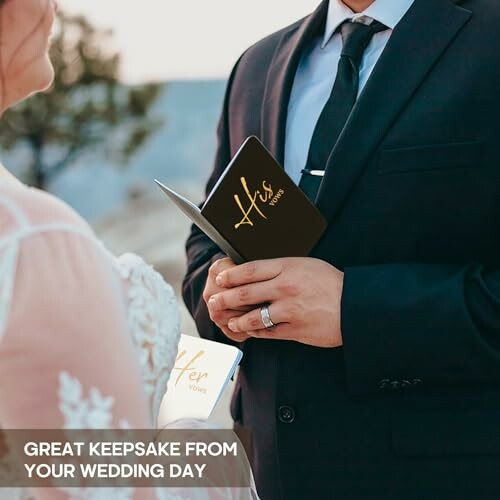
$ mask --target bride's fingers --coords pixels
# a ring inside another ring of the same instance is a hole
[[[265,327],[261,313],[261,308],[259,307],[246,314],[239,317],[231,318],[228,321],[228,328],[235,333],[242,332],[249,332],[261,330]],[[269,315],[272,322],[276,325],[286,322],[288,318],[287,315],[287,308],[280,302],[269,305]]]

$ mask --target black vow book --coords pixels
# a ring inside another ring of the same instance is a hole
[[[157,180],[156,182],[167,195],[196,225],[230,257],[237,263],[255,260],[285,257],[302,257],[307,256],[325,231],[327,224],[323,216],[293,181],[265,147],[256,137],[249,137],[240,148],[223,173],[201,209]]]

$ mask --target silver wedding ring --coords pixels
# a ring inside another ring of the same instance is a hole
[[[262,320],[263,323],[265,328],[269,329],[274,327],[275,325],[271,319],[268,305],[266,305],[261,307],[260,311]]]

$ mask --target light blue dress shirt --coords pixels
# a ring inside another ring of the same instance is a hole
[[[356,14],[340,0],[330,0],[325,32],[323,36],[316,39],[310,47],[306,49],[301,59],[294,81],[288,108],[285,149],[285,170],[298,185],[301,177],[301,170],[305,167],[313,132],[322,110],[330,96],[336,76],[342,47],[341,33],[335,33],[338,27],[348,19],[369,24],[374,20],[381,22],[390,29],[375,34],[364,54],[360,68],[359,83],[359,93],[363,89],[387,43],[394,29],[412,5],[415,0],[376,0],[364,11]]]

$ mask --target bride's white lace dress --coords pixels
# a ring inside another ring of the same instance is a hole
[[[155,425],[160,405],[176,355],[180,332],[177,304],[173,291],[163,278],[137,256],[129,254],[116,258],[105,249],[85,222],[63,203],[51,196],[12,180],[0,180],[0,426],[6,429],[75,428],[97,429],[126,427],[144,429]],[[179,498],[179,491],[159,490],[146,496],[144,491],[97,489],[87,491],[36,493],[35,498],[71,498],[83,500],[149,498]],[[0,499],[31,498],[27,492],[0,490]],[[181,498],[232,498],[198,491],[185,492]],[[234,497],[251,499],[252,493],[240,494]]]

